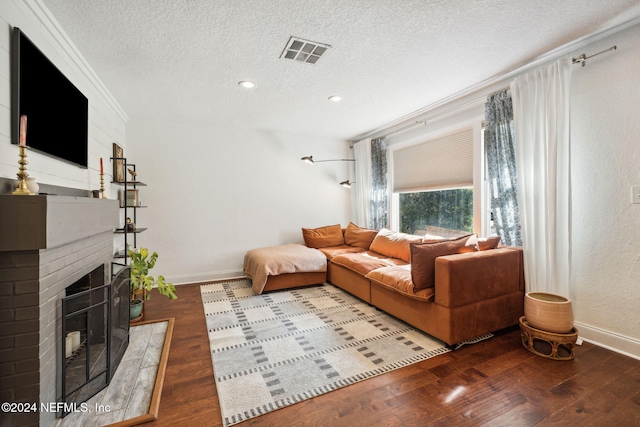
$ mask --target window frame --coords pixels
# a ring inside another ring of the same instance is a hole
[[[480,236],[488,236],[490,231],[490,207],[488,197],[487,185],[485,177],[486,173],[484,145],[484,101],[482,104],[476,105],[471,108],[452,117],[443,117],[444,123],[434,123],[432,127],[427,123],[428,129],[421,128],[419,133],[404,137],[400,136],[387,138],[388,145],[387,154],[388,164],[389,228],[395,231],[399,231],[399,193],[393,191],[394,186],[393,179],[394,168],[393,161],[393,152],[416,145],[426,143],[450,133],[469,127],[473,128],[473,211],[473,231]],[[414,191],[424,191],[462,188],[459,186],[441,186],[432,188],[426,188]],[[460,115],[466,116],[461,120]]]

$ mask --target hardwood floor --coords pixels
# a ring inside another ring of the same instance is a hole
[[[237,426],[481,426],[640,426],[640,361],[587,343],[577,348],[575,360],[569,361],[552,361],[530,353],[521,345],[519,328],[500,332],[490,340],[470,346],[349,386],[242,423]],[[145,320],[172,317],[176,319],[158,419],[144,425],[149,427],[172,426],[222,426],[199,287],[195,284],[178,286],[178,301],[169,301],[154,292],[152,299],[146,302]]]

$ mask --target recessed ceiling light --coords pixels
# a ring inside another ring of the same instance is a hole
[[[248,81],[241,81],[237,84],[240,86],[244,88],[252,88],[256,85],[252,82]]]
[[[330,96],[328,99],[333,102],[338,102],[342,100],[341,96],[335,95],[334,96]]]

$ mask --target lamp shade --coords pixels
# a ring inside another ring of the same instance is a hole
[[[340,182],[340,186],[341,185],[346,188],[352,188],[352,183],[348,180]]]
[[[304,161],[308,164],[314,165],[313,157],[311,156],[305,156],[300,159]]]

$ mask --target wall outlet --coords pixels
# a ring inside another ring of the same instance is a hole
[[[632,187],[632,203],[635,204],[640,204],[640,186],[634,186],[636,187]]]

